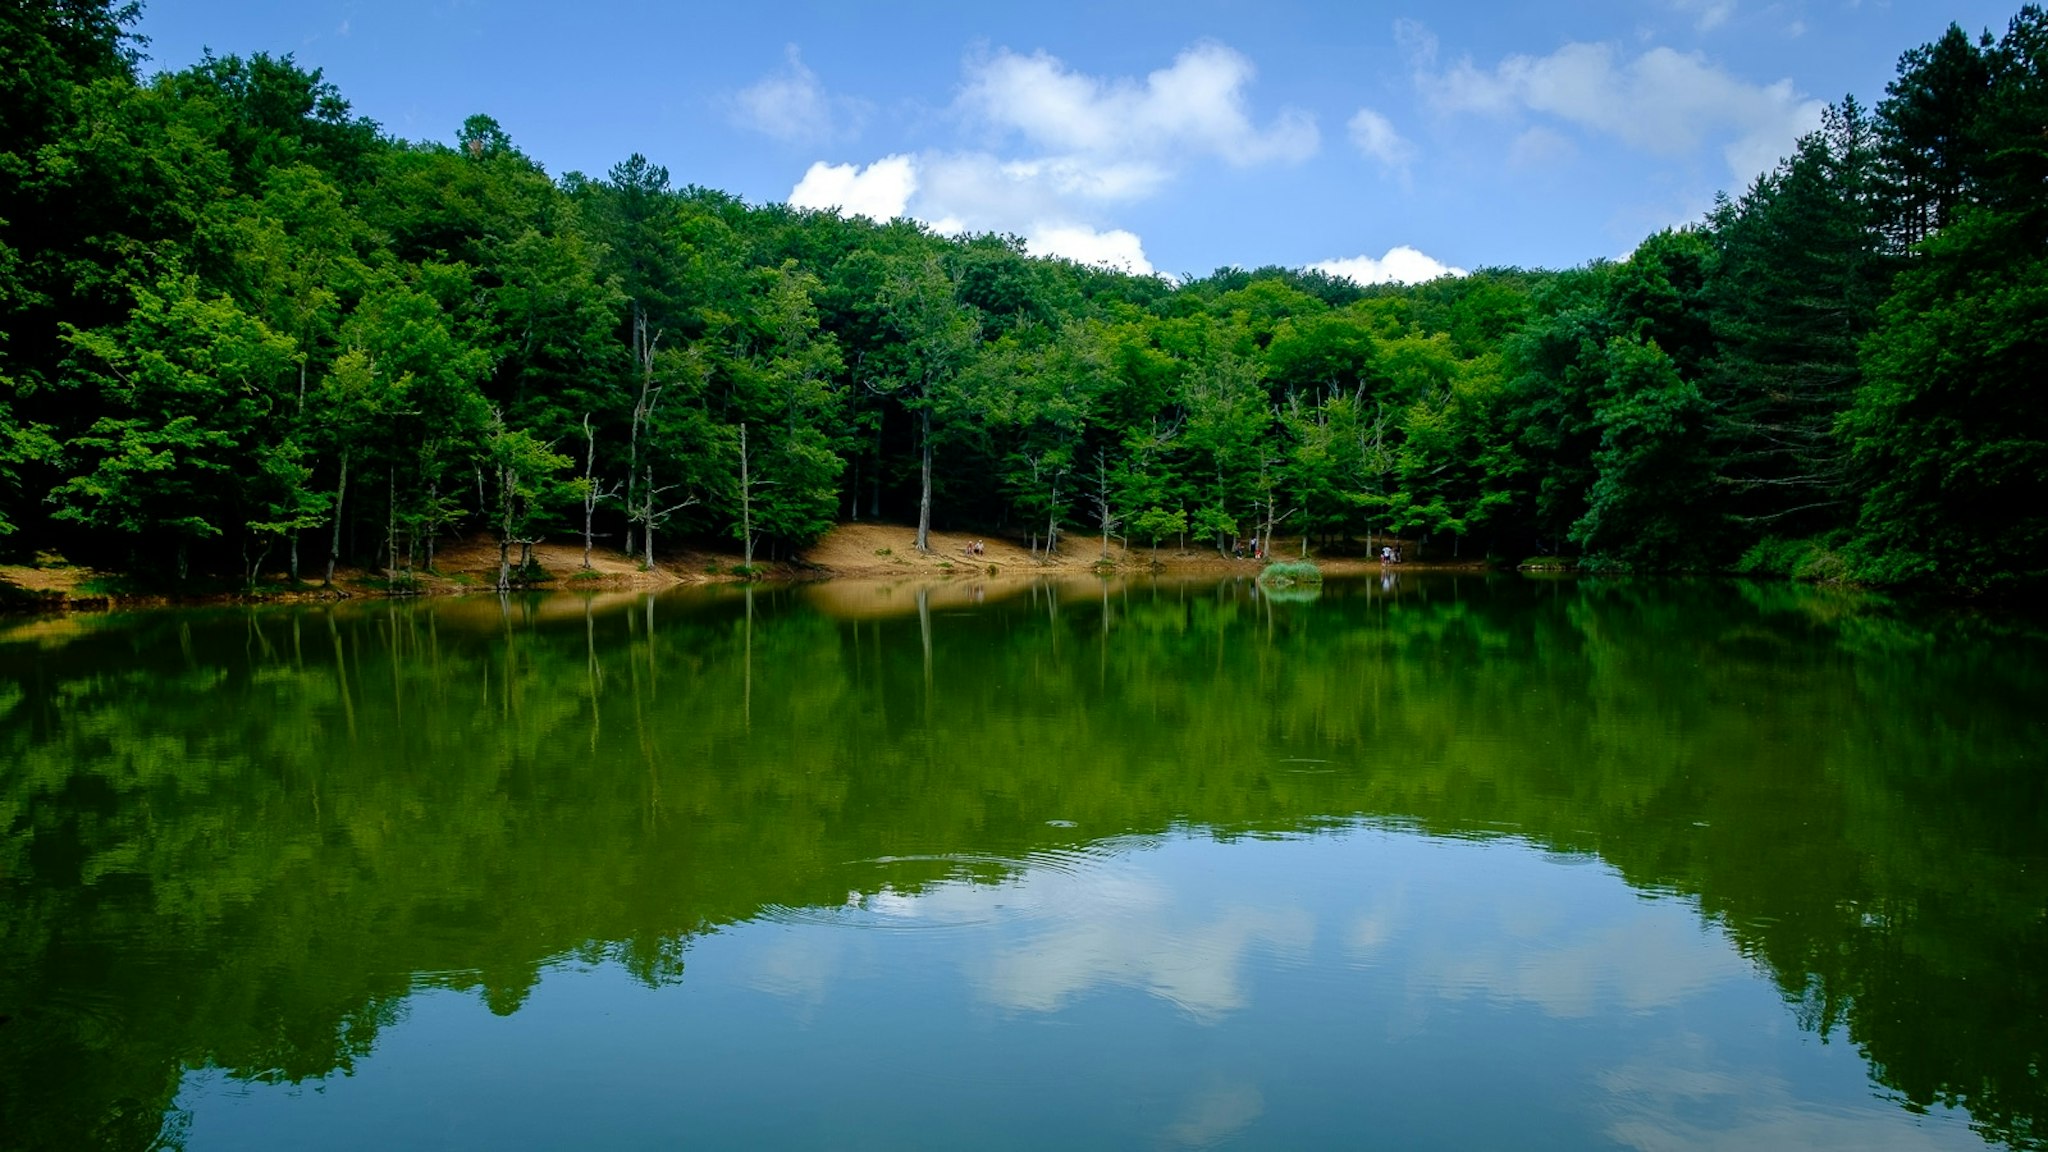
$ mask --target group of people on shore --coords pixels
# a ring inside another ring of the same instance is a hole
[[[969,556],[985,556],[985,542],[977,539],[967,542],[963,547],[964,553]]]
[[[1400,563],[1401,559],[1400,549],[1389,545],[1383,545],[1380,551],[1380,558],[1383,566]]]

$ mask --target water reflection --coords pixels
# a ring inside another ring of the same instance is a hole
[[[1700,1147],[1733,1140],[1916,1147],[1979,1139],[2040,1146],[2044,1002],[2031,959],[2048,954],[2040,638],[1975,618],[1923,618],[1841,595],[1770,586],[1447,580],[1413,576],[1332,584],[1312,603],[1262,597],[1255,586],[1008,582],[715,590],[671,596],[540,597],[29,621],[0,626],[0,1123],[22,1147],[140,1147],[188,1122],[191,1145],[409,1142],[448,1131],[432,1100],[464,1102],[462,1136],[437,1142],[661,1143],[667,1121],[731,1141],[973,1142],[1015,1120],[1017,1146],[1333,1142],[1360,1123],[1404,1146],[1486,1143]],[[886,1072],[941,1055],[953,1099],[892,1112]],[[791,1114],[761,1086],[800,1084],[832,1108]],[[607,1117],[577,1103],[592,1081],[603,1067]]]

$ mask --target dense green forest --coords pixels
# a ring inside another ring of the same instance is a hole
[[[601,177],[549,174],[486,116],[471,117],[447,144],[394,139],[290,57],[219,57],[145,77],[132,5],[112,0],[29,0],[0,15],[0,548],[173,577],[281,572],[313,581],[350,562],[407,573],[432,567],[436,540],[488,529],[504,543],[578,535],[652,559],[679,538],[719,539],[782,556],[844,518],[888,518],[1054,541],[1064,532],[1203,542],[1277,530],[1331,545],[1392,532],[1462,556],[1551,554],[1634,568],[1723,568],[1998,592],[2042,584],[2048,566],[2048,13],[2027,5],[2000,36],[1950,29],[1901,57],[1896,78],[1873,106],[1845,97],[1781,164],[1693,226],[1649,236],[1628,259],[1558,272],[1494,269],[1417,286],[1366,288],[1308,271],[1228,269],[1179,283],[1027,256],[1014,236],[940,237],[921,226],[745,203],[630,156]]]

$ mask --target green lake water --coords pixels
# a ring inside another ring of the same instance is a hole
[[[1773,584],[1401,577],[1268,600],[1251,583],[853,585],[193,610],[0,622],[0,1147],[30,1149],[676,1148],[2043,1148],[2048,1135],[2048,644],[2030,627]]]

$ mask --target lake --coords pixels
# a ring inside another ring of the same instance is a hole
[[[1772,584],[1404,575],[1267,598],[1251,582],[870,584],[152,611],[0,623],[0,1146],[17,1149],[1506,1147],[1923,1149],[2048,1146],[2048,640],[2014,620],[1898,606],[1851,593]]]

